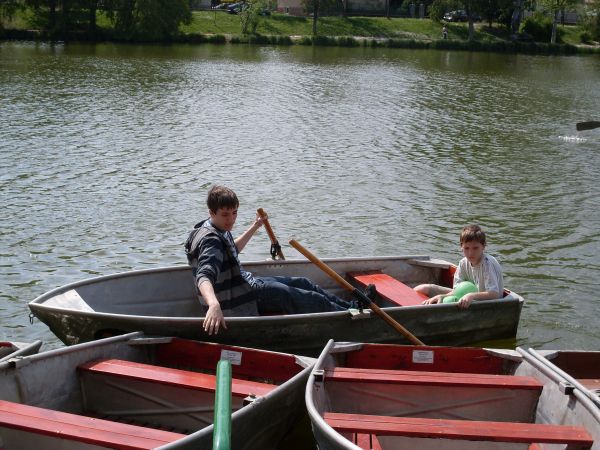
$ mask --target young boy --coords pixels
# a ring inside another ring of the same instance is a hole
[[[227,328],[224,316],[255,316],[261,313],[280,313],[295,314],[345,310],[355,305],[325,291],[304,277],[256,277],[242,268],[238,255],[253,235],[263,224],[262,218],[257,214],[254,224],[234,241],[231,232],[237,218],[239,202],[235,193],[229,188],[222,186],[213,186],[208,193],[207,202],[210,217],[196,225],[185,243],[186,255],[193,270],[205,315],[203,327],[210,335],[218,333],[220,327]]]
[[[473,301],[502,298],[504,289],[502,270],[500,265],[494,257],[485,253],[486,239],[484,231],[477,225],[468,225],[463,228],[460,237],[460,244],[464,256],[461,260],[455,273],[453,282],[454,286],[463,281],[473,282],[478,287],[478,292],[466,294],[458,301],[458,307],[466,310]],[[423,284],[415,287],[415,290],[431,297],[422,304],[433,304],[440,303],[444,297],[454,295],[453,289],[433,284]]]

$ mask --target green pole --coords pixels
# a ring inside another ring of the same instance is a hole
[[[227,360],[220,360],[217,365],[217,374],[214,419],[213,446],[213,450],[231,450],[231,386],[232,382],[231,369],[231,362]]]

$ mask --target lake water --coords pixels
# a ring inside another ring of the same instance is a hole
[[[185,263],[182,245],[190,228],[206,215],[205,194],[214,182],[235,188],[241,201],[237,232],[250,225],[257,207],[265,207],[281,243],[293,237],[320,257],[426,254],[456,262],[461,258],[457,237],[463,224],[479,222],[488,233],[488,251],[502,261],[506,285],[526,298],[517,340],[506,345],[530,345],[546,348],[600,349],[598,314],[600,276],[600,129],[576,133],[575,122],[600,119],[600,59],[596,56],[558,57],[392,49],[188,45],[178,46],[74,45],[0,42],[0,339],[47,341],[46,349],[60,345],[42,322],[29,323],[27,303],[52,288],[87,277]],[[269,242],[263,230],[255,236],[242,255],[245,261],[268,258]],[[303,257],[286,244],[286,257]]]

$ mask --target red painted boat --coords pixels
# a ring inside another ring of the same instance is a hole
[[[0,449],[5,450],[57,449],[61,450],[110,448],[127,450],[159,448],[170,449],[199,449],[212,448],[212,440],[216,379],[215,373],[217,362],[222,359],[230,359],[232,370],[232,423],[231,446],[237,449],[269,449],[283,438],[303,410],[302,395],[313,359],[280,353],[172,338],[149,338],[140,333],[124,335],[46,352],[0,363]]]
[[[557,448],[580,449],[600,449],[600,400],[594,387],[600,376],[600,352],[579,352],[567,351],[537,352],[531,349],[503,350],[488,349],[344,343],[330,341],[321,354],[307,383],[306,402],[314,433],[320,450],[357,449],[528,449]],[[555,359],[562,368],[552,363]]]

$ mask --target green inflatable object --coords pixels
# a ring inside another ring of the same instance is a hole
[[[447,296],[442,299],[442,303],[453,303],[457,302],[465,295],[469,293],[478,292],[478,288],[472,282],[464,281],[457,284],[454,288],[454,295],[450,296]]]

